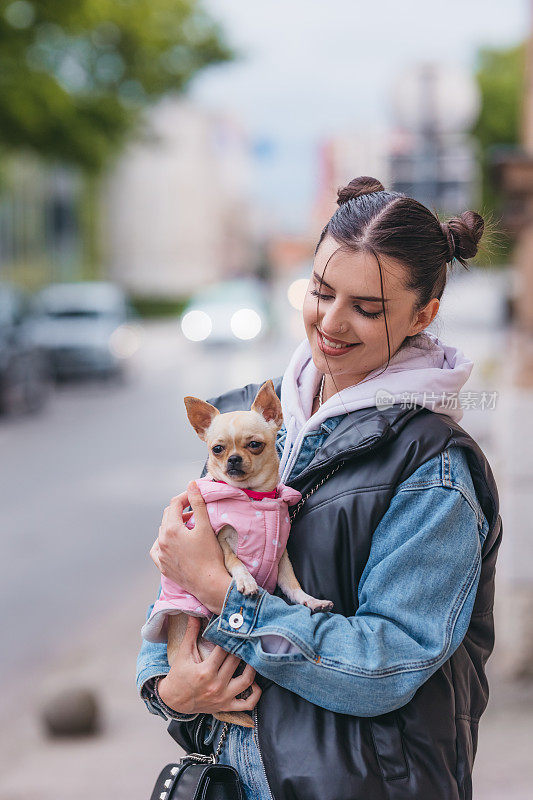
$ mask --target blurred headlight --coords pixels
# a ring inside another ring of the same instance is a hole
[[[127,325],[122,325],[113,331],[109,339],[109,349],[114,356],[118,358],[125,359],[134,355],[140,347],[140,333],[135,327]]]
[[[302,311],[305,296],[309,281],[305,278],[294,280],[289,286],[287,294],[290,305],[298,311]]]
[[[235,312],[231,317],[230,326],[233,334],[238,338],[244,340],[249,340],[255,338],[261,330],[262,321],[260,316],[254,309],[244,308]]]
[[[182,331],[186,338],[192,341],[202,341],[208,338],[212,330],[212,322],[208,314],[200,310],[192,310],[183,316],[181,323]]]

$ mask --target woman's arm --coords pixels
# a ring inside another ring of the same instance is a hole
[[[167,675],[170,669],[167,658],[167,648],[165,643],[152,643],[143,639],[137,660],[136,682],[139,693],[150,713],[161,716],[164,720],[170,717],[184,722],[194,720],[198,713],[182,714],[167,706],[160,697],[158,687],[159,681]],[[148,608],[148,618],[154,605]]]
[[[216,647],[203,662],[196,646],[200,629],[200,618],[189,617],[187,629],[174,662],[169,669],[165,644],[144,643],[139,655],[137,681],[140,693],[150,711],[164,717],[170,716],[181,721],[191,721],[200,713],[212,714],[221,711],[253,710],[262,692],[254,681],[255,670],[247,664],[241,674],[234,678],[234,674],[241,661],[239,657],[228,653],[220,647]],[[246,699],[237,699],[237,695],[249,688],[253,691]],[[158,686],[153,686],[153,679],[159,677]]]
[[[360,716],[377,716],[404,705],[460,644],[468,627],[480,576],[481,544],[489,528],[475,497],[468,468],[460,447],[446,450],[448,461],[444,472],[441,455],[427,462],[400,486],[374,534],[369,558],[359,584],[359,607],[353,617],[327,612],[311,615],[308,609],[262,591],[255,597],[245,597],[230,584],[221,614],[211,622],[203,636],[242,658],[259,673],[316,704],[333,711]]]
[[[182,714],[167,706],[159,695],[159,681],[168,674],[170,667],[167,657],[167,643],[154,643],[143,639],[137,659],[136,682],[139,693],[150,713],[161,716],[165,720],[169,717],[183,722],[192,721],[197,717],[198,713]],[[147,620],[153,608],[153,603],[148,609]],[[160,587],[158,597],[161,591]]]

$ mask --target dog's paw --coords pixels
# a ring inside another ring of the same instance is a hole
[[[304,605],[310,609],[312,614],[318,612],[331,611],[333,607],[333,602],[325,599],[320,599],[309,597],[304,601]]]
[[[248,573],[244,573],[235,576],[236,586],[239,591],[247,596],[252,596],[258,593],[259,588],[257,583],[253,577]]]

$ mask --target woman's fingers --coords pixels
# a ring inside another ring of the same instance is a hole
[[[251,686],[252,691],[249,697],[245,699],[239,699],[235,698],[224,708],[220,711],[234,711],[253,710],[261,697],[262,691],[258,685],[254,682]]]
[[[160,540],[156,539],[150,550],[150,556],[158,569],[161,571],[159,541]]]
[[[183,502],[187,500],[187,491],[185,491],[175,496],[171,499],[171,502],[176,501],[178,501]]]
[[[218,673],[223,664],[227,664],[224,676],[228,671],[229,673],[227,680],[232,676],[237,666],[241,659],[239,657],[229,653],[219,646],[215,646],[213,650],[209,655],[205,661],[206,665],[210,667],[213,671]]]
[[[173,523],[176,522],[181,522],[183,515],[184,509],[190,504],[186,492],[172,498],[168,507],[168,514],[167,519]]]
[[[247,664],[241,675],[231,679],[228,684],[228,689],[230,692],[232,697],[235,697],[250,686],[253,682],[255,677],[255,671],[251,666]]]
[[[188,485],[187,492],[189,503],[195,515],[196,524],[199,522],[206,522],[210,524],[206,505],[202,495],[195,481],[191,481]]]
[[[172,498],[170,505],[166,507],[163,512],[161,524],[159,528],[159,538],[165,535],[168,529],[180,521],[183,525],[190,520],[194,512],[182,510],[188,505],[187,494],[183,494]]]
[[[229,683],[233,676],[239,664],[243,663],[239,656],[226,654],[229,655],[223,663],[222,663],[218,672],[219,676],[224,682],[225,685]]]

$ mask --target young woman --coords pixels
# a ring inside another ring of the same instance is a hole
[[[231,726],[220,759],[237,767],[250,800],[363,800],[454,800],[470,798],[478,722],[489,698],[484,666],[493,646],[494,569],[501,533],[497,491],[486,456],[458,423],[462,415],[459,394],[473,367],[462,353],[425,331],[436,315],[447,278],[447,264],[474,257],[484,228],[481,216],[469,211],[443,224],[421,203],[385,188],[375,179],[361,176],[339,191],[339,207],[320,235],[303,312],[307,338],[297,348],[282,379],[274,383],[283,403],[284,423],[277,442],[281,458],[280,479],[309,496],[292,524],[288,548],[295,572],[307,592],[335,601],[333,611],[311,615],[308,609],[262,591],[255,598],[241,595],[226,571],[201,498],[193,484],[167,508],[152,555],[160,570],[198,597],[214,615],[204,635],[217,646],[206,662],[200,663],[195,644],[199,621],[191,620],[178,659],[169,672],[165,645],[143,643],[138,662],[138,686],[151,712],[173,717],[176,738],[187,749],[215,747],[221,730],[209,714],[218,710],[254,709],[255,729]],[[222,411],[249,408],[258,386],[247,386],[210,401]],[[182,522],[182,512],[190,500],[197,521],[193,537]],[[241,659],[247,665],[240,676],[232,677]],[[246,699],[236,698],[247,686],[252,690]]]

